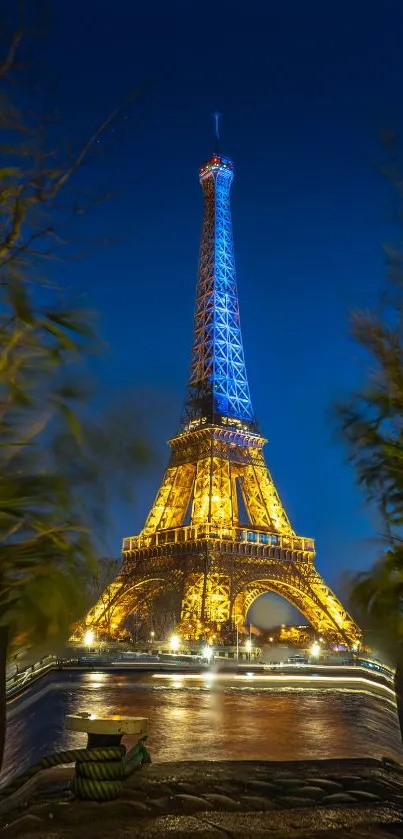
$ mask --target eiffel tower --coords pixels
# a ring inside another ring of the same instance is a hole
[[[266,441],[260,434],[253,411],[245,364],[240,324],[231,217],[230,190],[235,171],[232,161],[218,153],[218,149],[201,168],[199,176],[204,196],[204,210],[197,286],[193,342],[189,380],[179,432],[170,442],[171,456],[158,493],[140,535],[124,538],[122,571],[86,616],[85,624],[113,636],[120,632],[128,615],[135,612],[147,620],[156,600],[175,591],[181,604],[179,629],[185,625],[191,637],[206,637],[206,628],[219,634],[224,626],[243,626],[252,602],[263,593],[273,592],[283,596],[305,616],[315,630],[328,639],[351,646],[360,640],[361,632],[314,567],[314,539],[297,535],[291,525],[264,459],[263,448]]]

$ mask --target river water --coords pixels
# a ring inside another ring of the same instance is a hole
[[[62,672],[49,675],[31,689],[24,698],[16,700],[9,705],[5,762],[1,778],[3,782],[52,751],[85,745],[85,735],[65,730],[64,718],[67,713],[91,712],[98,715],[117,714],[149,717],[149,744],[154,761],[192,760],[235,760],[240,759],[283,760],[352,757],[388,757],[403,761],[396,712],[392,696],[381,692],[376,695],[365,684],[352,687],[343,682],[337,688],[311,687],[307,688],[274,687],[258,676],[252,678],[176,675],[140,673]]]

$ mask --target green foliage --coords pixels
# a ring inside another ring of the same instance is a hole
[[[108,519],[108,507],[119,492],[127,498],[133,478],[133,471],[148,463],[148,447],[140,436],[140,425],[135,406],[128,403],[97,413],[88,409],[93,394],[84,377],[79,360],[85,349],[81,334],[78,341],[73,338],[73,318],[69,313],[67,342],[63,327],[49,339],[46,316],[37,313],[26,294],[23,322],[14,309],[13,319],[0,313],[0,623],[10,627],[10,641],[17,637],[25,644],[32,644],[46,636],[67,635],[69,626],[84,613],[86,580],[93,573]]]
[[[396,660],[403,642],[403,617],[402,613],[403,591],[403,547],[396,545],[390,550],[386,551],[368,571],[350,575],[348,580],[351,605],[352,610],[358,622],[364,630],[364,641],[379,650]]]
[[[41,91],[35,102],[35,87],[30,85],[31,100],[21,108],[9,96],[17,97],[21,87],[12,84],[18,71],[15,59],[23,33],[19,31],[12,38],[4,60],[0,62],[0,148],[3,156],[0,171],[0,627],[6,628],[8,644],[32,645],[68,635],[72,623],[84,614],[88,581],[95,573],[97,558],[106,549],[103,544],[110,505],[118,493],[128,498],[133,480],[133,472],[147,464],[149,455],[136,407],[131,400],[109,406],[106,411],[93,407],[101,403],[86,371],[86,359],[99,349],[91,312],[72,306],[63,291],[52,283],[52,263],[65,241],[56,233],[67,216],[77,215],[78,198],[68,193],[67,204],[61,201],[77,170],[93,154],[95,138],[116,119],[117,111],[108,116],[89,139],[75,148],[53,147],[48,131],[49,121],[41,112]]]
[[[349,585],[353,610],[364,628],[370,628],[381,647],[396,655],[399,647],[403,642],[403,396],[403,269],[402,252],[399,246],[386,249],[388,272],[388,283],[377,307],[370,311],[355,312],[352,318],[352,334],[369,363],[363,386],[343,405],[337,407],[338,426],[347,449],[349,461],[354,465],[357,480],[369,504],[377,510],[380,523],[380,538],[384,547],[379,559],[369,571],[350,576]],[[397,176],[397,169],[394,165],[393,176],[399,202],[402,197],[402,178]],[[401,224],[402,215],[398,213],[398,219]]]
[[[376,503],[389,536],[400,536],[400,529],[403,522],[403,333],[401,317],[403,313],[403,288],[399,289],[399,295],[394,297],[395,312],[383,311],[376,313],[356,313],[353,320],[352,329],[354,337],[371,358],[371,365],[367,382],[359,392],[353,395],[349,403],[339,408],[339,415],[343,436],[348,448],[349,459],[354,464],[358,481],[366,493],[368,500]],[[394,324],[392,315],[396,315]]]

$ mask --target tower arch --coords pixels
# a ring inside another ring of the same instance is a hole
[[[146,619],[151,611],[153,602],[161,593],[169,587],[169,583],[166,577],[150,577],[137,580],[133,577],[129,582],[123,575],[115,580],[105,591],[97,603],[88,613],[85,621],[86,625],[113,636],[119,633],[127,616],[136,611],[140,612]],[[173,589],[173,580],[170,585]]]
[[[350,644],[350,628],[347,624],[349,617],[343,609],[336,617],[329,610],[326,603],[316,594],[312,588],[301,585],[297,585],[295,581],[280,580],[269,576],[262,579],[256,579],[246,583],[234,596],[231,611],[231,620],[236,625],[245,625],[248,612],[255,600],[262,595],[268,593],[273,593],[281,596],[291,605],[295,607],[307,620],[315,631],[325,636],[330,640],[339,640],[343,636],[346,644]]]

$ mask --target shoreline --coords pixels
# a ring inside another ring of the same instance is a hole
[[[8,705],[23,698],[35,684],[39,685],[46,676],[59,673],[92,673],[96,672],[113,674],[142,673],[152,674],[157,678],[169,678],[170,674],[177,676],[181,675],[184,679],[201,678],[208,676],[218,681],[229,679],[243,681],[264,683],[266,687],[275,686],[303,688],[309,686],[316,689],[327,688],[342,681],[351,686],[357,685],[357,690],[360,690],[359,684],[368,686],[389,695],[390,701],[395,702],[395,695],[392,678],[382,672],[377,672],[361,665],[324,665],[286,666],[275,669],[267,665],[243,664],[228,666],[217,665],[200,667],[200,664],[185,664],[181,662],[140,662],[92,663],[88,662],[73,664],[69,662],[57,661],[35,671],[29,677],[7,689],[6,700]]]
[[[127,779],[119,800],[102,804],[75,800],[68,789],[73,767],[49,770],[11,798],[2,802],[0,808],[0,837],[59,839],[104,839],[126,837],[146,839],[166,835],[173,839],[184,839],[188,836],[220,839],[224,836],[242,839],[267,836],[284,837],[344,837],[385,836],[384,827],[393,825],[393,836],[403,835],[403,764],[367,758],[356,758],[294,761],[188,761],[147,765]]]

